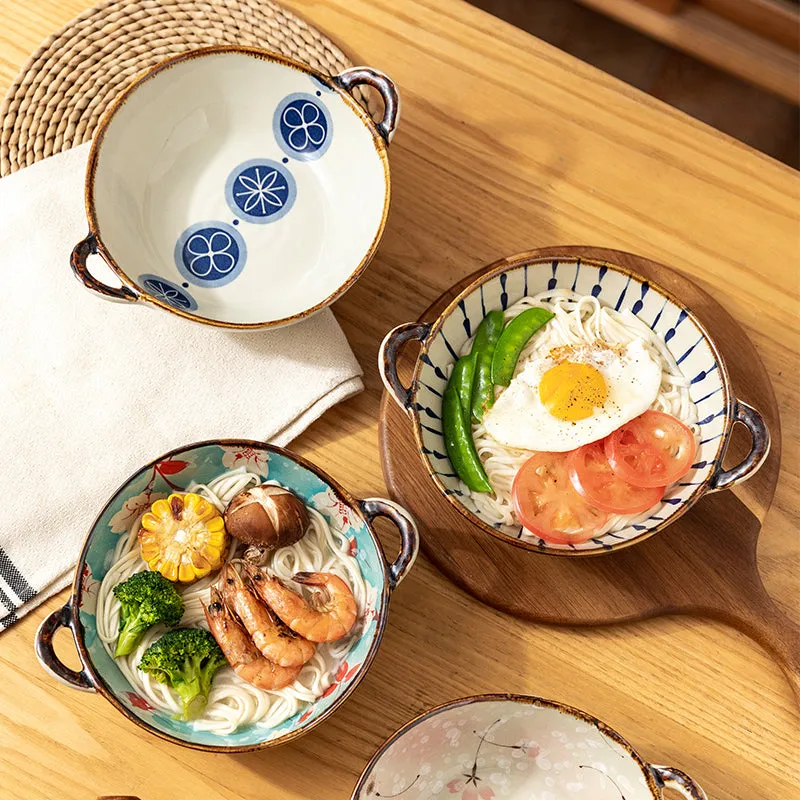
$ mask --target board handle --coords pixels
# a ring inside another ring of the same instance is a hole
[[[69,628],[74,635],[71,600],[61,608],[49,615],[41,624],[36,634],[35,641],[35,653],[42,667],[51,675],[65,685],[84,691],[96,691],[94,684],[84,667],[79,671],[72,670],[62,663],[55,653],[52,642],[55,634],[61,627]]]
[[[747,604],[737,611],[737,617],[753,638],[775,657],[782,669],[794,694],[796,704],[800,708],[800,627],[781,610],[767,592],[759,578],[757,586],[750,586]]]
[[[734,411],[734,424],[739,423],[745,425],[750,433],[752,442],[750,451],[739,464],[727,470],[723,469],[722,464],[727,444],[724,447],[716,468],[708,483],[708,492],[714,492],[731,488],[751,477],[762,465],[769,453],[770,447],[770,434],[764,419],[756,409],[740,400],[736,399]]]
[[[707,800],[707,796],[703,789],[688,775],[681,770],[671,767],[655,765],[648,765],[661,789],[666,788],[676,791],[688,800]]]
[[[378,363],[382,381],[387,390],[400,407],[407,411],[411,411],[413,396],[412,389],[405,387],[398,376],[397,363],[400,350],[408,341],[418,341],[425,344],[431,328],[431,324],[414,322],[399,325],[387,334],[381,344],[379,351]]]

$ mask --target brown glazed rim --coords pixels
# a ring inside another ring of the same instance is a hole
[[[360,800],[359,795],[379,760],[390,747],[410,730],[430,718],[448,710],[476,703],[505,701],[555,710],[589,724],[621,746],[633,759],[641,769],[648,787],[654,798],[658,798],[658,785],[649,765],[638,753],[627,740],[615,730],[599,719],[577,708],[558,702],[534,696],[510,693],[489,693],[465,697],[444,703],[422,713],[406,723],[381,744],[364,769],[351,795],[351,800]]]
[[[324,471],[306,459],[284,448],[249,439],[210,439],[175,448],[142,466],[127,478],[113,493],[92,524],[84,542],[76,569],[69,603],[75,642],[81,662],[98,691],[119,711],[141,728],[167,741],[193,749],[217,753],[240,753],[270,748],[296,739],[325,721],[352,693],[366,674],[379,648],[387,621],[390,596],[388,569],[383,549],[369,521],[361,510],[360,502]],[[383,578],[383,588],[381,594],[382,610],[370,648],[358,672],[353,677],[339,698],[320,716],[300,729],[287,732],[278,738],[250,745],[224,746],[193,743],[161,731],[144,721],[121,703],[94,666],[84,640],[85,632],[80,619],[80,605],[82,597],[81,577],[89,546],[96,526],[123,489],[138,475],[162,461],[200,447],[215,446],[251,447],[278,454],[306,468],[331,487],[335,492],[365,525],[376,549]]]
[[[705,327],[690,309],[672,293],[657,283],[633,271],[602,260],[570,255],[537,256],[537,251],[533,250],[506,257],[488,265],[482,275],[467,286],[453,299],[432,324],[417,356],[410,391],[410,414],[417,449],[427,472],[448,502],[470,522],[501,541],[531,552],[560,557],[586,557],[599,556],[623,549],[639,543],[661,531],[689,510],[706,491],[708,480],[697,486],[677,510],[657,525],[628,540],[614,543],[596,550],[558,549],[543,548],[536,544],[509,535],[490,526],[448,493],[424,454],[419,415],[416,405],[419,378],[422,367],[422,356],[428,353],[428,342],[432,341],[461,300],[498,275],[525,266],[556,261],[571,261],[612,270],[642,283],[646,282],[651,289],[659,293],[685,312],[704,337],[716,359],[721,377],[725,404],[725,427],[713,458],[714,464],[719,464],[727,446],[733,424],[733,395],[726,365],[716,344]]]
[[[138,294],[139,299],[190,320],[213,326],[240,330],[263,329],[283,326],[310,316],[333,302],[350,289],[373,258],[386,227],[391,195],[391,182],[386,143],[369,114],[349,93],[338,86],[332,78],[300,62],[269,50],[232,45],[219,45],[198,49],[173,56],[141,72],[109,105],[101,117],[90,147],[84,189],[84,200],[90,235],[95,237],[98,252],[124,284]],[[106,132],[117,112],[139,87],[175,65],[195,59],[220,54],[239,54],[275,63],[312,76],[343,98],[369,131],[384,170],[385,190],[381,219],[374,238],[362,259],[344,283],[327,297],[308,309],[280,319],[253,323],[240,323],[211,319],[176,308],[143,292],[122,269],[103,243],[94,205],[94,181]]]

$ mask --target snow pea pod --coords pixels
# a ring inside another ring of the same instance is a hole
[[[496,345],[500,338],[504,323],[504,315],[502,311],[491,311],[485,316],[478,329],[474,339],[471,352],[475,355],[475,374],[473,382],[472,401],[472,415],[476,421],[482,421],[485,412],[494,404],[494,385],[492,381],[492,363]]]
[[[532,336],[554,316],[551,312],[541,308],[531,308],[522,312],[510,321],[503,331],[494,350],[491,368],[492,383],[496,385],[508,386],[513,376],[520,353]]]
[[[473,441],[469,415],[464,411],[459,393],[451,377],[444,394],[442,409],[443,432],[446,450],[455,471],[464,483],[474,492],[491,492],[492,488],[478,455]]]
[[[464,414],[469,417],[471,410],[471,404],[475,363],[475,355],[471,353],[466,356],[459,358],[454,366],[450,379],[450,383],[454,385],[459,395]]]

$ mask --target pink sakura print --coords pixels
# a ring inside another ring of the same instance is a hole
[[[495,796],[494,791],[488,786],[480,788],[477,782],[481,780],[478,776],[471,776],[464,779],[455,779],[446,784],[450,794],[456,794],[461,793],[459,800],[492,800]]]
[[[129,498],[124,502],[122,508],[110,520],[109,525],[112,533],[123,533],[129,531],[134,521],[149,508],[154,500],[165,496],[161,493],[155,493],[152,486],[154,477],[144,492]]]
[[[145,711],[151,711],[155,710],[155,707],[142,697],[132,692],[124,692],[130,703],[135,707]]]
[[[184,470],[188,465],[187,461],[168,458],[156,464],[153,469],[153,475],[152,482],[154,483],[156,474],[161,476],[170,488],[174,490],[182,491],[182,488],[172,483],[167,476],[177,474]]]
[[[345,502],[338,498],[333,490],[329,488],[324,491],[312,496],[310,503],[328,518],[332,525],[340,531],[343,532],[353,525],[353,516],[352,511]]]
[[[234,469],[243,466],[249,471],[254,471],[263,477],[267,477],[269,472],[269,458],[268,454],[251,447],[238,448],[240,449],[227,448],[223,456],[222,461],[223,465],[229,469]]]
[[[335,691],[343,681],[348,681],[356,674],[360,667],[360,664],[350,668],[346,660],[339,668],[336,673],[333,683],[323,692],[322,697],[327,697]]]
[[[349,507],[341,500],[335,497],[333,506],[343,528],[350,527],[351,523],[351,512]]]
[[[153,501],[164,496],[163,493],[154,492],[154,486],[157,478],[161,477],[170,489],[174,491],[183,491],[183,487],[177,485],[168,476],[176,475],[183,471],[189,465],[188,461],[177,459],[170,457],[155,464],[152,468],[150,477],[147,484],[142,492],[126,500],[120,510],[111,519],[109,523],[112,533],[120,533],[127,532],[135,520],[151,506]]]
[[[86,605],[88,600],[96,600],[100,584],[100,582],[94,579],[90,568],[88,564],[84,563],[81,574],[81,597],[80,606],[83,607]]]
[[[481,750],[484,745],[516,751],[524,757],[535,759],[541,751],[540,746],[534,740],[522,739],[514,744],[503,744],[492,740],[488,737],[494,727],[502,722],[502,719],[497,719],[480,735],[477,730],[472,733],[479,738],[473,763],[469,771],[449,781],[446,785],[449,795],[457,795],[452,800],[493,800],[496,796],[494,789],[488,785],[486,778],[480,776],[478,762]],[[374,781],[366,787],[368,792],[373,792],[375,797],[380,798],[398,797],[408,791],[420,776],[418,775],[410,785],[398,793],[392,795],[384,794],[376,791]]]

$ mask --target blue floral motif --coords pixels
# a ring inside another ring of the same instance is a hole
[[[273,121],[274,134],[280,147],[287,155],[300,160],[311,160],[321,157],[329,146],[332,138],[332,122],[329,112],[321,100],[313,95],[302,93],[296,93],[288,96],[281,101],[276,109]]]
[[[296,198],[296,184],[290,171],[283,165],[267,159],[254,159],[238,165],[230,174],[226,182],[225,189],[226,200],[233,213],[245,221],[258,224],[273,222],[285,216],[291,208]]]
[[[178,239],[175,249],[175,262],[180,273],[186,280],[201,286],[216,287],[229,283],[237,277],[244,267],[246,259],[246,248],[243,238],[231,225],[218,221],[209,221],[194,224],[185,230]]]
[[[179,310],[186,311],[195,311],[198,307],[197,303],[185,289],[159,276],[151,274],[142,274],[138,280],[139,285],[151,296]]]

